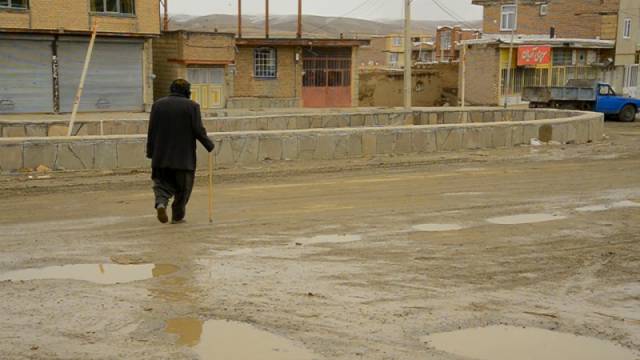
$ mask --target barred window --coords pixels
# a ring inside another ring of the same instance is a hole
[[[573,49],[554,48],[552,53],[553,55],[553,65],[556,66],[568,65],[572,65],[573,61]]]
[[[26,0],[0,0],[0,8],[19,9],[27,9],[28,7],[28,1]]]
[[[277,54],[276,49],[272,48],[259,48],[254,50],[254,76],[257,78],[264,78],[273,79],[277,77]]]
[[[91,0],[91,11],[101,13],[124,14],[128,14],[132,15],[135,14],[135,0]]]

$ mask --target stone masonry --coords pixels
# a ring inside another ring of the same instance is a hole
[[[463,123],[446,123],[456,117],[455,113],[434,113],[413,114],[416,125],[369,126],[336,128],[312,128],[277,130],[219,132],[210,134],[217,145],[214,154],[216,168],[250,166],[266,162],[279,161],[310,161],[371,158],[378,156],[397,156],[469,149],[511,147],[530,143],[530,139],[544,137],[551,141],[578,144],[602,140],[604,128],[603,114],[555,111],[526,112],[517,110],[503,111],[481,110],[457,114]],[[6,172],[43,165],[55,170],[143,169],[151,166],[145,156],[146,137],[142,135],[121,135],[117,136],[50,137],[46,138],[0,138],[0,171]],[[205,168],[207,158],[204,149],[199,145],[199,167]],[[471,123],[473,119],[483,122]]]

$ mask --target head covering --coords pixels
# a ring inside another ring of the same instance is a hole
[[[170,87],[170,92],[173,94],[178,94],[184,96],[188,98],[191,96],[191,84],[187,81],[183,79],[178,79],[174,81],[173,82]]]

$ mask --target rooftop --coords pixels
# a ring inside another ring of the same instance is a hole
[[[554,47],[563,47],[568,46],[570,47],[581,48],[613,49],[615,46],[615,41],[611,40],[589,39],[567,38],[551,38],[547,35],[519,35],[514,38],[513,45],[548,45]],[[502,46],[508,46],[511,42],[511,35],[493,34],[485,34],[483,38],[479,39],[465,40],[461,42],[468,45],[481,45],[496,44]]]

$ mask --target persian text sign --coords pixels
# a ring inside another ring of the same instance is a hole
[[[522,46],[518,48],[518,57],[517,66],[532,66],[549,65],[551,60],[551,46]]]

